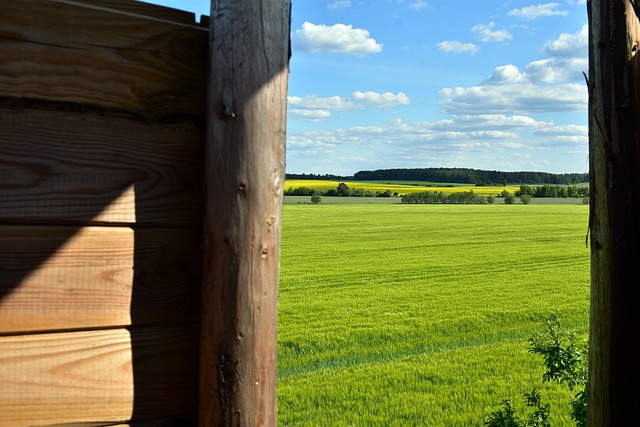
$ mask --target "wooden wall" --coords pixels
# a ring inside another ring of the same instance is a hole
[[[0,426],[84,425],[190,425],[197,413],[199,308],[201,274],[202,196],[202,167],[208,59],[208,27],[196,23],[193,14],[126,0],[22,0],[3,2],[0,13]]]

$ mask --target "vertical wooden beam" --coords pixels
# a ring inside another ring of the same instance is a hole
[[[638,274],[638,246],[640,238],[640,59],[638,55],[640,38],[636,1],[626,0],[592,0],[588,2],[590,27],[589,54],[589,136],[591,195],[590,219],[591,251],[591,305],[588,426],[623,426],[637,418],[637,388],[640,381],[640,366],[635,348],[640,340],[640,280]]]
[[[206,210],[204,224],[204,261],[201,348],[200,426],[274,426],[276,421],[276,331],[281,217],[285,163],[286,99],[288,78],[290,0],[213,0],[211,6],[208,132],[205,160]]]

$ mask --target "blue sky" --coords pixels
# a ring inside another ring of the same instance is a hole
[[[555,0],[551,2],[519,0],[293,0],[291,33],[293,51],[290,66],[287,131],[287,172],[350,175],[360,170],[432,167],[463,167],[509,171],[588,172],[587,90],[583,73],[588,73],[588,32],[585,0]],[[150,2],[208,15],[210,0],[154,0]]]

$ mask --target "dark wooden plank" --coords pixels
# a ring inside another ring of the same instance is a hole
[[[637,245],[640,240],[640,123],[640,25],[637,2],[626,0],[590,0],[588,4],[590,21],[589,62],[589,137],[590,182],[591,302],[589,355],[588,426],[624,426],[637,417],[637,386],[640,381],[640,369],[635,348],[640,340],[640,312],[637,306],[640,296],[637,267],[638,257]]]
[[[207,32],[201,27],[177,24],[155,19],[146,19],[139,15],[120,13],[97,7],[88,7],[76,2],[41,0],[23,0],[3,3],[0,9],[0,79],[0,97],[54,102],[67,107],[76,103],[101,114],[133,114],[147,119],[160,117],[164,120],[178,120],[190,117],[202,118],[205,111],[208,49]]]
[[[211,33],[212,47],[208,136],[206,157],[206,201],[202,312],[200,426],[276,426],[276,350],[277,297],[282,201],[285,164],[286,97],[288,77],[289,0],[258,2],[247,0],[221,0],[213,3]]]
[[[82,228],[22,226],[0,226],[0,335],[38,331],[80,329],[135,325],[193,323],[198,321],[201,272],[200,231],[187,229],[138,229],[111,227],[86,227]]]
[[[82,332],[0,337],[0,427],[59,425],[79,425],[99,422],[115,424],[134,419],[160,418],[193,413],[197,407],[197,361],[198,331],[190,327],[120,329]]]
[[[191,125],[151,125],[124,119],[98,117],[93,115],[25,110],[0,110],[0,221],[43,221],[106,222],[187,226],[199,226],[202,218],[202,158],[204,147],[204,132]]]
[[[196,25],[200,25],[194,13],[169,7],[157,5],[141,1],[123,0],[48,0],[57,3],[74,3],[83,5],[85,7],[104,8],[116,12],[141,16],[145,18],[162,20],[191,26]],[[208,26],[204,29],[208,30]]]

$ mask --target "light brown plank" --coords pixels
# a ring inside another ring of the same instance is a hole
[[[200,234],[197,230],[165,229],[148,229],[134,230],[129,228],[97,227],[74,228],[66,227],[0,226],[0,334],[53,330],[83,329],[131,325],[193,323],[198,321],[201,269]]]
[[[108,422],[116,423],[134,419],[156,418],[193,413],[197,406],[197,330],[185,327],[179,328],[140,328],[130,331],[123,329],[69,333],[0,337],[0,427],[28,426],[71,423]]]
[[[188,226],[200,226],[202,218],[202,155],[204,148],[204,132],[190,125],[151,125],[125,119],[98,117],[92,115],[28,110],[0,110],[0,221],[39,221],[110,222]]]
[[[0,9],[0,78],[0,97],[35,99],[92,106],[102,113],[113,111],[117,113],[126,112],[146,117],[162,117],[176,121],[186,115],[203,117],[206,103],[207,60],[208,54],[207,31],[200,27],[142,18],[138,15],[110,11],[94,7],[86,7],[74,2],[43,0],[22,0],[3,3]]]

